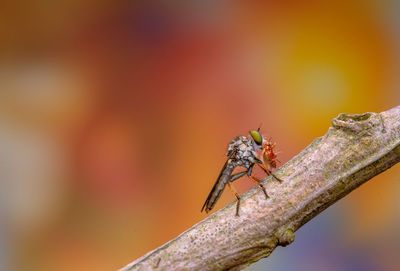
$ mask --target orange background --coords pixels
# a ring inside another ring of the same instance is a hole
[[[112,1],[42,1],[6,4],[1,12],[0,77],[0,161],[2,185],[0,201],[0,270],[115,270],[169,240],[207,216],[199,212],[225,160],[226,147],[231,139],[263,124],[261,131],[276,142],[280,160],[284,163],[329,129],[331,119],[342,113],[380,112],[400,104],[399,77],[400,58],[399,5],[396,1],[178,1],[134,1],[122,4]],[[399,165],[397,165],[361,187],[296,232],[296,241],[287,248],[279,248],[270,257],[251,266],[247,270],[398,270],[400,245]],[[228,190],[216,205],[217,210],[235,199]],[[241,193],[254,186],[249,180],[239,180],[235,186]]]

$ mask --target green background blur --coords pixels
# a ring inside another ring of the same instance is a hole
[[[169,240],[206,217],[200,210],[225,160],[226,147],[231,139],[263,124],[261,131],[276,142],[280,160],[285,163],[316,138],[325,134],[332,119],[340,113],[380,112],[400,104],[400,1],[394,1],[143,1],[38,1],[7,1],[0,10],[0,185],[0,270],[115,270]],[[247,270],[370,270],[399,271],[400,261],[400,169],[397,165],[361,187],[307,224],[296,233],[296,241],[287,248],[278,248],[270,257],[251,266]],[[241,192],[250,189],[254,184],[244,178],[234,185]],[[220,208],[235,199],[227,190],[215,208]]]

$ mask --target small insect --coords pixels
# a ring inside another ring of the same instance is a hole
[[[269,197],[265,189],[260,180],[252,176],[252,172],[255,165],[257,165],[261,167],[267,175],[271,175],[280,182],[283,181],[272,173],[272,168],[276,168],[276,155],[274,151],[275,144],[269,140],[265,140],[261,134],[258,127],[258,129],[249,131],[249,138],[242,136],[235,137],[228,145],[227,159],[216,181],[203,206],[201,212],[205,209],[206,213],[212,210],[222,193],[226,185],[227,185],[234,194],[237,200],[236,205],[236,215],[239,216],[240,197],[231,184],[234,181],[246,175],[262,189],[267,199]],[[239,166],[243,167],[247,170],[233,174],[234,169]],[[257,150],[262,150],[263,161],[257,158]]]
[[[276,168],[277,166],[277,162],[281,162],[277,159],[277,154],[274,150],[274,149],[276,145],[271,139],[265,140],[264,139],[265,143],[263,145],[262,156],[263,164],[260,165],[267,174],[267,175],[271,175],[280,182],[282,182],[283,181],[272,173],[272,169]]]

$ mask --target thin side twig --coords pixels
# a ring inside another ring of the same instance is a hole
[[[278,245],[285,246],[294,241],[294,232],[319,213],[362,184],[400,161],[400,106],[381,113],[341,114],[332,121],[332,125],[325,136],[316,139],[305,149],[279,169],[275,174],[286,182],[280,183],[270,177],[264,180],[263,184],[271,197],[267,201],[262,191],[257,186],[242,195],[240,218],[235,215],[234,202],[216,212],[172,240],[121,269],[125,271],[132,270],[239,270],[256,261],[269,255]]]

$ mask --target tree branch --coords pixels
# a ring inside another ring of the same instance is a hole
[[[294,241],[294,232],[319,213],[371,178],[391,167],[400,161],[400,105],[383,113],[341,114],[332,121],[332,125],[325,136],[316,139],[305,149],[279,169],[275,174],[285,180],[282,184],[269,177],[263,182],[271,198],[267,199],[259,187],[255,187],[242,195],[240,217],[235,217],[235,204],[231,203],[224,208],[216,212],[172,240],[121,269],[122,271],[134,270],[239,270],[256,261],[269,255],[278,245],[285,246]]]

